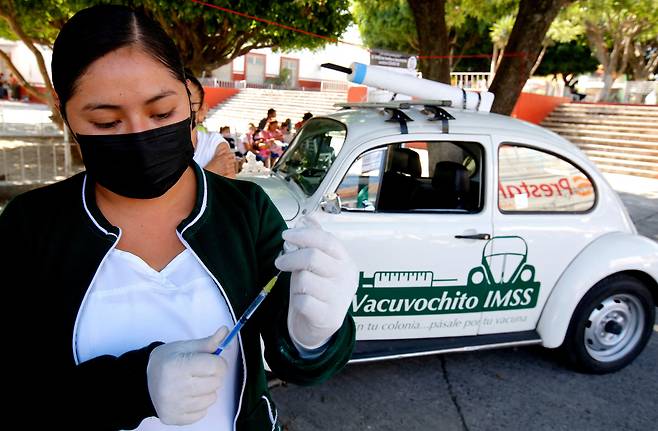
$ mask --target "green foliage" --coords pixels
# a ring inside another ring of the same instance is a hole
[[[540,65],[535,73],[542,76],[562,74],[563,76],[572,75],[574,76],[595,71],[599,63],[593,55],[586,42],[581,38],[564,43],[558,43],[548,48]]]
[[[75,11],[98,3],[124,4],[141,9],[160,23],[176,43],[185,63],[196,73],[212,70],[253,49],[260,47],[271,47],[286,50],[304,48],[314,49],[326,44],[326,40],[321,39],[225,12],[189,1],[151,0],[14,0],[21,25],[36,42],[51,44],[60,27]],[[208,3],[283,24],[333,39],[338,38],[352,21],[349,11],[349,0],[296,0],[283,2],[271,0],[256,1],[246,0],[212,0]],[[0,24],[0,35],[16,38],[5,24]]]
[[[606,31],[606,41],[610,47],[615,38],[624,37],[623,31],[627,29],[627,25],[632,24],[632,31],[638,31],[637,38],[643,40],[654,38],[658,36],[658,2],[654,0],[581,0],[577,15],[586,23],[590,23]]]
[[[416,53],[419,49],[414,18],[407,0],[359,0],[353,2],[352,13],[365,45],[372,48],[386,49],[406,53]]]
[[[585,29],[581,18],[578,13],[578,3],[574,3],[567,8],[561,11],[551,25],[547,33],[546,38],[552,43],[567,43],[577,39],[584,35]]]
[[[406,0],[353,0],[352,13],[365,44],[372,48],[381,48],[410,53],[416,53],[424,49],[418,45],[416,26],[412,13]],[[482,26],[487,28],[500,17],[515,11],[519,0],[492,0],[485,2],[477,0],[447,0],[446,7],[446,20],[452,43],[458,49],[460,44],[476,35],[476,39],[482,32]]]
[[[151,0],[122,1],[142,8],[160,20],[169,20],[169,29],[174,28],[176,23],[183,22],[191,26],[193,31],[202,39],[212,40],[237,34],[251,36],[248,43],[278,47],[282,49],[317,48],[327,42],[317,38],[239,16],[189,1]],[[217,6],[251,15],[331,38],[338,38],[351,22],[348,0],[297,0],[284,2],[271,0],[254,1],[248,0],[216,0],[209,2]]]
[[[23,30],[34,42],[46,45],[52,45],[63,23],[77,10],[81,8],[86,7],[89,2],[76,0],[4,0],[0,2],[0,12],[6,13],[10,13],[16,17],[17,22]],[[0,18],[0,37],[12,40],[19,40],[18,36],[11,29],[7,21]]]
[[[604,99],[608,96],[608,91],[616,77],[625,72],[631,72],[635,79],[646,79],[658,66],[658,0],[581,0],[577,13],[584,25],[586,34],[590,47],[604,68],[604,78],[605,86],[599,98]]]
[[[265,79],[265,84],[271,84],[277,86],[281,86],[290,87],[290,80],[292,73],[290,69],[286,68],[281,68],[278,76],[274,77],[269,77]]]
[[[502,17],[495,22],[491,27],[490,33],[490,37],[495,46],[496,46],[500,49],[504,48],[508,41],[514,25],[515,19],[515,15],[510,14]]]

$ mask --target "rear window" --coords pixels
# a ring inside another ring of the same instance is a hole
[[[551,153],[520,145],[510,144],[504,144],[499,147],[498,158],[498,205],[500,210],[504,212],[584,212],[589,210],[595,205],[595,190],[588,176],[581,170],[571,163]]]

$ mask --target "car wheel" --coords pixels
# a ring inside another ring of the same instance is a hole
[[[577,369],[584,372],[600,374],[616,371],[626,366],[636,358],[646,345],[651,335],[655,319],[655,309],[651,293],[645,285],[637,279],[627,275],[619,274],[605,279],[596,284],[581,300],[572,316],[562,349],[568,362]]]

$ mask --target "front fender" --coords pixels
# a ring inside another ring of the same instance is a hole
[[[615,273],[632,270],[644,272],[658,282],[658,243],[645,237],[629,233],[613,232],[599,237],[584,248],[568,266],[558,280],[548,299],[540,317],[537,327],[537,331],[541,337],[544,347],[551,348],[559,347],[563,342],[573,313],[576,307],[585,294],[599,281]]]

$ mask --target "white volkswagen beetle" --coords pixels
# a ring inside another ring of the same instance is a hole
[[[658,300],[658,243],[638,235],[620,199],[586,156],[567,140],[540,127],[500,115],[441,107],[442,103],[423,101],[376,104],[346,104],[341,111],[308,121],[270,172],[238,176],[263,186],[290,226],[303,214],[314,214],[324,228],[343,240],[360,270],[359,287],[350,309],[357,326],[357,342],[352,361],[357,362],[506,346],[540,344],[548,348],[562,348],[570,362],[581,371],[600,373],[616,371],[628,364],[643,350],[652,332]]]

